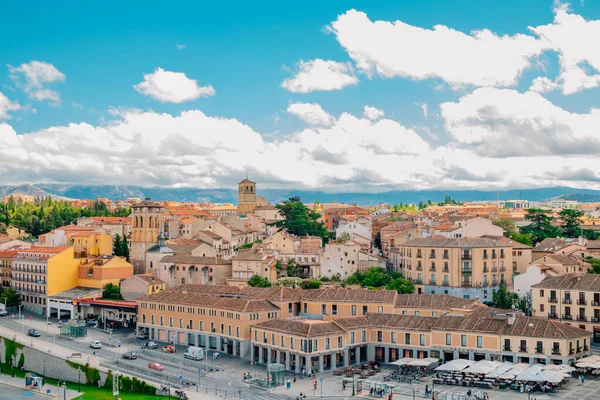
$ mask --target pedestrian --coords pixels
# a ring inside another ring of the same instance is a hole
[[[581,381],[583,386],[585,379],[585,377],[582,373],[581,377]]]
[[[582,386],[582,377],[583,376],[579,375],[578,380],[578,386]]]
[[[425,396],[427,397],[429,393],[429,387],[427,384],[425,387]]]
[[[470,388],[468,388],[467,393],[468,398],[471,398],[472,394],[472,389]]]
[[[293,378],[293,382],[296,383],[296,375],[294,375]]]
[[[346,390],[346,383],[344,380],[342,383],[342,389],[343,391]]]

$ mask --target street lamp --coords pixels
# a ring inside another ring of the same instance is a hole
[[[82,368],[78,367],[78,392],[81,392],[80,379],[80,373],[81,369]]]
[[[46,362],[44,359],[43,364],[43,372],[44,370],[42,378],[45,379],[46,371]]]
[[[14,369],[15,367],[15,357],[14,353],[11,357],[12,376],[14,379],[15,375]]]
[[[21,316],[21,309],[23,306],[21,303],[19,306],[19,320],[21,320],[22,326],[22,333],[24,333],[24,318],[22,321]]]
[[[352,386],[352,396],[355,396],[355,368],[352,368],[353,385]]]

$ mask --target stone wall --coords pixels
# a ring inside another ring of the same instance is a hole
[[[86,358],[75,358],[72,360],[66,360],[51,353],[49,350],[33,348],[24,344],[18,344],[15,346],[13,340],[0,337],[0,361],[6,364],[10,364],[11,358],[9,353],[11,349],[15,349],[15,358],[17,366],[22,355],[24,360],[23,369],[33,372],[39,375],[72,382],[78,382],[78,372],[77,367],[81,365],[80,379],[82,383],[86,383]],[[105,372],[99,371],[101,386],[105,383],[107,376]]]

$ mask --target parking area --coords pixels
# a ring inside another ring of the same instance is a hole
[[[33,391],[23,388],[16,386],[3,383],[0,382],[0,399],[25,399],[29,400],[44,399],[53,399],[58,397],[55,395],[48,395]]]

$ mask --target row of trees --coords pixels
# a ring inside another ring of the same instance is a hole
[[[582,220],[585,214],[583,211],[569,208],[564,209],[559,212],[559,217],[562,223],[557,226],[555,218],[551,215],[549,210],[535,208],[531,208],[526,211],[525,219],[529,221],[529,225],[521,227],[518,231],[514,222],[508,219],[501,219],[493,223],[501,227],[505,230],[505,236],[509,237],[519,242],[530,245],[536,244],[547,238],[554,238],[558,237],[575,238],[581,235],[590,240],[598,240],[600,236],[596,231],[581,228]]]
[[[62,200],[55,200],[50,197],[36,199],[31,202],[26,202],[21,199],[10,196],[5,203],[0,203],[0,225],[3,231],[11,225],[28,234],[35,237],[48,232],[59,227],[75,223],[78,217],[108,216],[125,217],[130,214],[130,209],[121,207],[113,212],[109,211],[105,203],[101,201],[97,200],[89,207],[75,207],[70,202]]]

